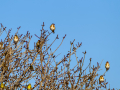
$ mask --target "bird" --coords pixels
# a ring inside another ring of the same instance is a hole
[[[15,49],[19,40],[17,35],[15,35],[14,37]]]
[[[3,44],[4,43],[0,42],[0,51],[3,47]]]
[[[39,39],[36,44],[37,53],[39,51],[41,42]]]
[[[17,43],[18,41],[18,36],[16,34],[14,37],[14,43]]]
[[[110,67],[110,65],[108,61],[107,61],[105,65],[106,71],[108,71]]]
[[[51,24],[50,29],[54,34],[55,32],[54,33],[55,30],[55,24]]]
[[[31,84],[28,84],[27,89],[30,90],[31,88]]]
[[[101,75],[99,79],[99,84],[101,84],[101,82],[104,82],[104,77]]]
[[[36,48],[39,48],[40,46],[40,42],[42,41],[38,40],[36,44]]]
[[[2,82],[1,84],[1,88],[4,88],[4,84]]]
[[[32,65],[30,63],[30,70],[33,71],[34,71],[34,69]]]

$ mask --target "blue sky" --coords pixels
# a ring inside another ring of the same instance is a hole
[[[41,26],[44,21],[45,25],[44,29],[49,31],[49,27],[51,23],[55,23],[56,29],[55,34],[53,34],[48,38],[50,39],[49,43],[54,40],[57,34],[59,35],[59,40],[56,41],[52,47],[52,51],[54,51],[60,43],[62,39],[65,34],[67,35],[62,45],[55,54],[57,55],[57,54],[61,53],[56,60],[56,61],[60,61],[67,53],[70,49],[70,41],[73,41],[75,38],[75,44],[77,44],[77,42],[82,42],[82,46],[77,50],[77,55],[80,60],[83,56],[82,52],[86,50],[87,52],[83,69],[89,64],[89,58],[92,58],[92,65],[97,65],[97,62],[101,63],[101,62],[103,58],[103,61],[101,67],[102,71],[97,72],[102,75],[105,71],[105,65],[106,61],[109,61],[110,65],[110,70],[106,73],[104,78],[105,78],[110,85],[111,88],[118,88],[120,89],[120,57],[120,25],[120,0],[67,0],[16,0],[7,0],[3,1],[3,0],[0,3],[0,23],[7,27],[7,31],[12,28],[12,32],[11,35],[15,34],[16,30],[17,32],[17,27],[21,26],[21,30],[20,28],[19,33],[24,35],[29,31],[33,37],[30,44],[30,49],[33,49],[34,45],[33,42],[35,42],[39,39],[33,35],[35,34],[40,35],[40,32]],[[77,63],[75,59],[75,55],[73,55],[71,59],[72,59],[70,68],[71,67],[72,69]],[[0,38],[1,39],[5,38],[6,34],[5,31],[2,36]],[[89,73],[89,70],[88,72],[85,73]]]

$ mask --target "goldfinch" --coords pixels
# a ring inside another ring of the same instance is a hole
[[[30,90],[31,88],[31,84],[28,84],[27,89]]]
[[[36,48],[39,48],[40,46],[40,40],[38,40],[36,44]]]
[[[2,82],[1,84],[1,88],[4,88],[4,84]]]
[[[30,63],[30,70],[33,71],[34,71],[34,69],[32,65]]]
[[[14,37],[14,43],[17,43],[18,41],[18,36],[16,34]]]
[[[40,41],[39,39],[36,44],[37,53],[39,51],[41,42]]]
[[[50,29],[54,34],[55,32],[54,33],[55,28],[55,24],[51,24]]]
[[[107,61],[105,65],[106,71],[109,70],[110,66],[109,62]]]
[[[15,49],[19,40],[17,35],[15,35],[14,37]]]
[[[99,79],[99,84],[101,84],[101,82],[104,82],[104,77],[101,75]]]
[[[3,47],[3,44],[4,43],[0,42],[0,51]]]

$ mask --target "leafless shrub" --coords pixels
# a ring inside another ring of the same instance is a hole
[[[76,50],[80,47],[81,47],[82,43],[77,43],[75,48],[74,43],[75,39],[71,42],[69,43],[71,44],[70,51],[58,62],[55,61],[56,56],[55,53],[61,45],[65,39],[66,35],[63,38],[60,44],[56,49],[56,50],[52,52],[51,47],[56,40],[59,39],[58,36],[55,39],[50,45],[47,45],[48,38],[52,33],[53,32],[49,33],[49,31],[43,29],[44,25],[44,21],[43,23],[40,37],[35,34],[36,38],[38,38],[38,42],[34,43],[34,49],[32,50],[29,49],[29,44],[32,37],[29,32],[23,37],[22,38],[22,33],[20,36],[18,33],[19,28],[20,30],[20,26],[14,36],[13,35],[10,37],[10,30],[7,32],[5,27],[1,24],[0,33],[0,37],[4,30],[5,31],[7,35],[5,39],[0,41],[0,78],[1,86],[2,90],[3,88],[7,90],[14,90],[20,88],[20,90],[24,88],[28,89],[27,88],[26,82],[27,82],[33,78],[34,78],[35,82],[35,85],[31,88],[29,83],[29,90],[32,90],[39,86],[38,90],[92,90],[94,89],[99,90],[99,88],[105,88],[108,83],[105,79],[104,81],[104,76],[106,72],[109,68],[110,67],[106,66],[106,70],[104,74],[102,75],[97,74],[97,72],[100,68],[99,62],[95,68],[95,66],[91,67],[91,61],[92,61],[90,57],[90,62],[88,66],[83,70],[84,60],[85,60],[85,56],[87,52],[83,52],[84,56],[79,61],[76,54]],[[70,67],[71,55],[75,54],[77,65],[71,70]],[[58,65],[63,64],[61,67],[61,71],[58,71]],[[55,65],[54,67],[51,63],[52,58],[54,60]],[[87,68],[89,68],[89,74],[85,73]],[[38,63],[36,63],[36,61],[38,57],[40,58]],[[96,76],[100,76],[99,80],[98,78],[97,80]],[[73,71],[76,66],[77,70]],[[50,49],[51,53],[48,52]],[[25,48],[25,51],[22,50]],[[64,70],[67,68],[67,71]],[[63,66],[64,66],[63,70],[62,67]],[[70,72],[75,71],[72,73]],[[108,61],[107,64],[108,66]]]

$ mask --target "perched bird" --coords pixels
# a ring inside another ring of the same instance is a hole
[[[3,47],[3,42],[0,42],[0,51]]]
[[[36,44],[37,53],[39,51],[40,47],[40,45],[41,41],[39,39]]]
[[[55,24],[51,24],[50,29],[54,34],[55,32],[54,33],[55,28]]]
[[[105,65],[106,71],[108,71],[110,67],[110,65],[108,61],[107,61]]]
[[[40,40],[38,40],[36,44],[36,47],[39,48],[40,46]]]
[[[27,89],[30,90],[31,88],[31,84],[28,84]]]
[[[34,69],[32,65],[30,63],[30,70],[33,71],[34,71]]]
[[[14,38],[14,43],[17,43],[18,41],[19,40],[17,35],[15,35]]]
[[[104,82],[104,77],[101,75],[99,79],[99,84],[101,84],[101,82]]]
[[[5,86],[2,82],[1,84],[1,88],[4,88]]]
[[[16,46],[14,47],[16,47],[19,40],[17,35],[15,35],[14,38],[14,42]]]

